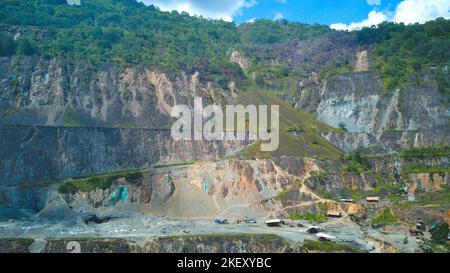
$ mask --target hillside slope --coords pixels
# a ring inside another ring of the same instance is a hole
[[[284,155],[304,157],[323,156],[336,156],[340,154],[340,150],[332,145],[319,134],[326,132],[340,131],[319,121],[311,115],[300,111],[294,108],[284,101],[272,93],[265,91],[259,91],[255,89],[240,93],[235,103],[246,105],[252,104],[257,105],[280,105],[280,143],[278,151],[268,154],[260,154],[259,144],[254,145],[242,152],[242,155],[247,156],[267,157],[272,156],[280,156]]]

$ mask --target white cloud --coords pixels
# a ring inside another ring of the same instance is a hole
[[[450,0],[405,0],[399,4],[396,9],[395,15],[393,19],[394,22],[401,22],[407,24],[417,23],[422,23],[441,17],[450,18]]]
[[[385,21],[393,21],[399,23],[411,24],[416,23],[423,23],[441,17],[448,19],[450,18],[450,0],[404,0],[397,5],[394,13],[376,11],[372,11],[368,14],[368,18],[362,21],[348,24],[338,23],[330,25],[331,28],[338,30],[348,30],[350,31],[379,24]],[[368,4],[377,2],[377,0],[367,0]]]
[[[220,0],[139,0],[148,5],[152,4],[158,7],[164,11],[169,11],[176,10],[179,12],[186,12],[192,15],[201,15],[206,18],[221,19],[227,21],[232,21],[233,17],[234,16],[241,13],[243,8],[248,8],[253,6],[257,4],[257,0],[226,0],[228,1]]]
[[[274,21],[283,19],[284,17],[282,13],[280,12],[276,13],[276,14],[273,19]]]
[[[254,23],[256,20],[256,18],[252,18],[248,20],[247,19],[246,23]]]
[[[368,14],[368,18],[360,22],[347,24],[339,23],[333,24],[330,26],[332,29],[341,30],[348,30],[350,31],[360,29],[364,27],[370,27],[374,25],[377,25],[383,22],[388,20],[388,16],[384,13],[382,12],[372,11]]]

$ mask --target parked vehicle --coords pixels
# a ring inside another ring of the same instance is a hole
[[[278,219],[274,219],[266,221],[266,225],[270,227],[280,227],[282,224],[282,220]]]
[[[243,221],[248,224],[255,224],[257,223],[255,219],[251,217],[244,217]]]

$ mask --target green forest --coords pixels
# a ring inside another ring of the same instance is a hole
[[[32,33],[14,40],[12,36],[5,32],[0,32],[0,56],[40,54],[46,58],[61,57],[70,59],[82,59],[94,65],[101,63],[112,63],[122,66],[153,67],[166,72],[170,75],[177,75],[182,71],[188,72],[199,71],[202,80],[212,81],[225,89],[228,82],[232,80],[239,84],[245,80],[245,74],[237,64],[230,62],[229,57],[232,51],[241,48],[245,45],[270,45],[303,41],[338,33],[326,26],[294,23],[283,20],[261,20],[240,25],[219,20],[212,20],[200,17],[190,16],[186,13],[164,12],[153,6],[146,6],[133,0],[114,1],[110,0],[84,0],[82,6],[68,6],[65,0],[0,0],[0,25],[25,25]],[[354,39],[355,43],[372,48],[374,62],[373,69],[380,72],[384,80],[385,87],[388,91],[419,79],[414,76],[426,68],[433,67],[442,92],[450,95],[450,88],[448,66],[450,62],[450,20],[439,19],[424,24],[407,25],[390,23],[343,34]],[[289,77],[289,67],[282,66],[277,71],[277,78]],[[337,66],[346,67],[348,63]]]
[[[448,68],[450,60],[450,21],[441,18],[424,24],[417,24],[405,26],[405,24],[383,23],[374,28],[366,28],[356,33],[359,42],[366,44],[376,44],[373,54],[375,57],[375,69],[381,72],[384,79],[385,88],[389,90],[396,87],[400,86],[404,83],[416,80],[415,74],[420,74],[425,67],[435,67],[441,91],[446,94],[450,94],[450,88]]]

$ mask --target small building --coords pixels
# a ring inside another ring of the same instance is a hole
[[[340,212],[334,211],[330,211],[328,212],[327,213],[327,217],[336,218],[340,218],[342,217],[342,213]]]
[[[382,227],[382,225],[378,223],[374,223],[376,224],[372,224],[371,226],[373,229],[377,229]]]
[[[323,233],[318,233],[317,232],[316,237],[318,237],[320,241],[331,241],[335,239],[336,239],[336,237]]]
[[[422,231],[426,231],[426,227],[424,223],[420,222],[417,222],[416,225],[416,230]]]
[[[344,199],[340,199],[339,201],[345,203],[355,203],[355,200],[354,199],[350,199],[342,198]]]
[[[280,227],[282,224],[283,223],[282,220],[278,219],[271,219],[273,220],[268,220],[266,221],[266,225],[270,227]]]
[[[372,203],[376,203],[380,201],[380,197],[367,197],[366,200],[367,202]]]

